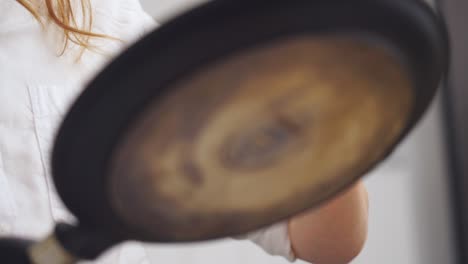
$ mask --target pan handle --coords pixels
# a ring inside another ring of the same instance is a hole
[[[44,264],[48,263],[53,264],[72,264],[77,263],[78,259],[70,253],[65,249],[57,238],[54,233],[47,238],[39,242],[34,244],[27,248],[27,252],[32,264]]]
[[[0,259],[2,263],[9,264],[35,264],[31,260],[27,250],[36,242],[30,240],[15,238],[0,238]]]
[[[9,264],[73,264],[77,262],[77,259],[64,250],[53,235],[42,241],[37,242],[30,240],[15,238],[4,238],[0,239],[0,258],[2,263]]]
[[[0,258],[4,264],[74,264],[81,260],[94,260],[107,250],[117,243],[116,240],[109,239],[81,227],[59,223],[56,227],[54,232],[45,239],[40,241],[36,241],[16,238],[0,238]]]

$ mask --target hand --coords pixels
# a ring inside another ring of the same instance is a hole
[[[367,238],[368,214],[369,204],[367,191],[363,183],[359,183],[322,206],[318,208],[290,220],[289,225],[289,232],[293,250],[297,258],[317,264],[343,264],[348,263],[354,259],[361,251]]]

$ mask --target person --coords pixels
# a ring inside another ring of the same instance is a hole
[[[49,232],[56,221],[71,221],[72,217],[59,200],[51,181],[49,163],[52,144],[55,131],[67,109],[92,76],[123,49],[157,26],[156,22],[144,12],[138,0],[0,0],[0,236],[17,236],[31,238],[41,238]],[[283,256],[291,261],[299,259],[318,264],[348,263],[362,250],[367,235],[368,199],[364,184],[360,182],[320,207],[286,221],[245,236],[272,255]],[[110,256],[101,258],[97,263],[118,263]],[[141,259],[132,261],[128,256],[126,263],[140,263]]]

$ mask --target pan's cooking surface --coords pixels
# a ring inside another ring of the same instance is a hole
[[[128,224],[164,240],[191,240],[242,232],[283,218],[316,204],[359,177],[371,166],[382,158],[402,133],[411,111],[413,95],[409,76],[396,55],[371,42],[351,38],[301,36],[282,40],[235,55],[201,69],[173,85],[171,94],[151,105],[118,147],[112,162],[109,192],[114,209]]]

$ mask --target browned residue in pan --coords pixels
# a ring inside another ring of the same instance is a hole
[[[304,36],[283,40],[246,51],[201,69],[170,87],[173,92],[149,108],[119,147],[114,159],[109,191],[114,208],[128,224],[139,227],[152,237],[167,240],[190,240],[229,234],[236,234],[282,218],[318,203],[364,173],[371,165],[380,160],[405,127],[412,103],[411,83],[406,71],[396,56],[383,48],[362,40],[348,38]]]

